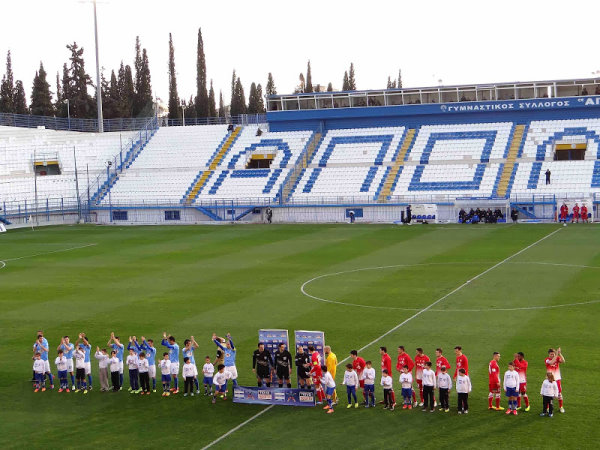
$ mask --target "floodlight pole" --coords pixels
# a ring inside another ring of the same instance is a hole
[[[104,131],[103,126],[102,100],[101,87],[99,56],[98,35],[97,24],[96,1],[97,0],[93,0],[94,18],[95,47],[96,63],[96,71],[97,85],[96,89],[97,105],[98,132],[101,133]]]

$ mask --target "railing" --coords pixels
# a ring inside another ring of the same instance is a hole
[[[23,218],[27,221],[31,218],[41,217],[45,216],[49,219],[50,215],[72,213],[79,213],[81,210],[81,203],[77,197],[56,197],[40,198],[37,200],[7,201],[0,203],[1,210],[0,215],[10,219]]]
[[[0,113],[0,126],[5,126],[27,128],[35,128],[42,127],[53,130],[88,132],[98,132],[98,121],[94,119],[86,119],[28,115],[24,114],[12,114]],[[262,114],[244,115],[219,118],[185,118],[185,124],[183,119],[175,119],[159,118],[159,126],[177,126],[223,124],[231,124],[241,125],[266,123],[266,115]],[[148,121],[154,117],[142,117],[138,118],[103,119],[104,132],[111,132],[141,130],[145,128]]]

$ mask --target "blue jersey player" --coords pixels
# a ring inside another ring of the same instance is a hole
[[[179,361],[179,346],[176,342],[175,338],[170,334],[167,338],[167,333],[163,331],[163,339],[161,344],[169,349],[170,371],[171,375],[173,379],[174,386],[172,390],[174,394],[178,394],[178,383]]]
[[[236,350],[230,334],[228,332],[227,337],[226,345],[224,347],[216,336],[213,332],[213,342],[223,351],[224,357],[224,361],[225,371],[230,372],[232,381],[234,387],[238,387],[237,379],[238,375],[235,363],[236,363]]]

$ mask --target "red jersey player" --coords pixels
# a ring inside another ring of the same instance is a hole
[[[412,374],[412,371],[415,365],[411,357],[405,351],[405,346],[398,346],[398,352],[397,363],[396,368],[398,372],[402,372],[404,367],[404,366],[408,366],[408,372]],[[412,394],[413,403],[416,403],[416,393],[413,388]]]
[[[529,400],[527,394],[527,381],[526,374],[528,366],[528,362],[524,358],[524,352],[519,352],[514,355],[514,360],[513,362],[515,369],[519,375],[519,382],[520,380],[519,391],[520,395],[517,400],[517,410],[521,408],[521,396],[525,404],[525,411],[530,411]]]
[[[444,366],[447,370],[448,371],[452,368],[448,360],[443,355],[443,351],[441,348],[437,348],[436,351],[436,378],[441,372],[441,367]]]
[[[488,405],[488,409],[503,410],[504,408],[500,407],[501,389],[500,381],[499,368],[498,362],[500,359],[500,352],[494,352],[492,360],[490,361],[488,370],[489,376],[489,388]],[[494,409],[493,402],[494,397],[495,399],[496,406]]]
[[[380,353],[382,357],[381,362],[382,374],[384,369],[387,370],[387,375],[392,377],[392,366],[391,359],[387,352],[387,347],[381,345],[380,349]],[[395,394],[392,389],[391,394],[393,407],[396,404],[395,399]],[[379,403],[384,403],[383,401]]]
[[[580,209],[577,203],[576,203],[572,210],[573,212],[572,218],[572,222],[571,223],[575,222],[579,223],[579,215]]]
[[[365,400],[365,405],[367,402],[366,394],[364,388],[364,381],[361,377],[366,364],[364,359],[358,356],[357,350],[353,350],[349,353],[352,360],[353,360],[352,365],[358,376],[360,388],[362,389],[363,396]]]
[[[420,400],[419,406],[423,406],[423,391],[422,376],[425,365],[426,362],[430,361],[430,358],[424,354],[423,349],[420,347],[416,349],[415,362],[416,369],[415,376],[417,384],[419,388],[419,392]]]
[[[566,223],[568,218],[568,207],[564,202],[563,204],[560,208],[560,221]]]
[[[465,369],[465,375],[468,375],[468,360],[466,356],[462,353],[462,348],[461,346],[457,346],[453,349],[455,350],[456,358],[456,366],[454,376],[454,378],[456,378],[459,370],[462,369],[460,368]]]
[[[559,395],[558,397],[559,401],[560,412],[563,413],[565,412],[563,405],[563,399],[562,392],[561,379],[560,364],[565,363],[565,359],[561,353],[561,349],[560,347],[555,350],[551,348],[548,352],[548,357],[545,361],[547,372],[552,373],[557,384],[558,385]]]
[[[582,204],[581,209],[581,218],[583,223],[588,223],[588,209],[586,205],[584,204]]]
[[[321,383],[322,374],[321,363],[321,355],[317,352],[313,346],[308,346],[308,350],[311,356],[311,367],[310,374],[313,380],[313,385],[315,386],[315,390],[318,401],[318,405],[322,403],[325,396]]]

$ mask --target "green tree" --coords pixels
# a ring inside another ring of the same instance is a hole
[[[213,81],[211,78],[210,83],[209,96],[208,100],[209,108],[208,116],[211,117],[217,117],[217,115],[215,93],[213,86]]]
[[[257,114],[258,112],[257,95],[257,89],[256,85],[253,81],[250,88],[248,106],[247,110],[248,114]]]
[[[348,85],[349,89],[347,90],[357,90],[355,76],[355,72],[353,63],[351,63],[350,68],[348,75]]]
[[[167,116],[171,119],[176,119],[181,118],[180,109],[179,107],[180,103],[177,90],[177,85],[175,65],[175,59],[173,42],[171,33],[169,33],[169,59],[168,63],[169,83],[169,101],[168,99],[169,116]]]
[[[218,117],[222,118],[226,117],[226,112],[224,103],[223,98],[222,91],[220,91],[219,98],[219,102]]]
[[[4,75],[0,84],[0,112],[5,113],[15,113],[14,96],[15,89],[14,82],[14,77],[12,69],[12,62],[10,49],[7,54],[6,63],[6,72]]]
[[[262,85],[259,83],[256,88],[256,93],[257,113],[262,114],[266,112],[263,98],[263,94]]]
[[[102,78],[103,104],[103,117],[107,119],[111,119],[125,117],[122,113],[122,103],[119,91],[119,84],[114,69],[111,73],[110,83],[106,81],[103,74]]]
[[[54,108],[52,104],[52,99],[50,89],[50,85],[47,81],[47,74],[41,61],[38,72],[37,70],[32,84],[31,103],[30,107],[32,115],[51,116],[54,112]]]
[[[29,112],[27,104],[26,96],[23,84],[21,80],[17,80],[15,85],[14,98],[14,105],[16,114],[28,114]]]
[[[130,65],[125,65],[121,60],[120,68],[119,68],[117,84],[118,88],[119,102],[119,117],[123,117],[128,118],[133,117],[133,106],[135,95],[135,84],[134,84],[132,71]]]
[[[387,89],[391,89],[396,88],[396,80],[392,80],[390,76],[388,76],[387,85]]]
[[[349,72],[345,71],[343,79],[342,87],[342,91],[348,91],[350,90],[349,83],[348,73]]]
[[[70,60],[71,64],[69,69],[67,82],[68,90],[62,89],[69,94],[64,97],[69,100],[71,117],[80,118],[92,118],[96,117],[96,107],[94,99],[88,94],[88,86],[92,86],[92,82],[90,77],[85,71],[85,64],[83,56],[84,48],[78,46],[75,41],[72,45],[67,45],[67,49],[71,52]]]
[[[207,85],[206,62],[201,30],[199,27],[198,33],[197,56],[197,86],[196,103],[197,117],[208,117],[210,114],[210,108],[207,90]]]
[[[266,95],[268,96],[275,95],[278,93],[277,92],[273,77],[271,72],[268,73],[268,78],[266,86]]]
[[[331,82],[329,82],[327,88],[327,92],[331,92],[333,91],[333,87]]]
[[[237,77],[234,86],[231,105],[230,106],[230,115],[234,116],[246,113],[247,109],[245,95],[242,83],[241,82],[240,77]]]
[[[307,67],[307,71],[304,92],[307,93],[313,93],[312,77],[310,60],[308,60]]]
[[[149,66],[149,62],[146,48],[141,48],[139,36],[136,37],[134,66],[135,72],[134,96],[131,100],[133,107],[132,114],[136,117],[149,117],[153,115],[153,100],[151,82],[151,76]]]
[[[57,75],[57,100],[55,108],[56,110],[57,116],[65,118],[68,116],[69,108],[67,102],[70,96],[70,90],[69,71],[68,67],[66,63],[64,63],[62,77],[59,84],[58,72]]]
[[[235,99],[236,94],[235,90],[236,82],[236,72],[234,68],[232,75],[231,86],[231,91],[230,110],[230,114],[233,115],[232,110],[232,109],[237,108],[236,103],[236,97]]]
[[[61,116],[59,111],[61,107],[61,105],[63,101],[63,97],[60,79],[59,73],[57,70],[56,79],[56,99],[54,105],[54,110],[57,116]]]
[[[402,76],[401,69],[399,69],[398,77],[397,82],[397,86],[398,88],[402,88],[403,87],[402,80]]]
[[[188,119],[192,119],[196,117],[196,104],[195,104],[193,96],[190,95],[189,101],[186,102],[185,100],[182,101],[182,105],[183,109],[185,112],[185,118]]]

